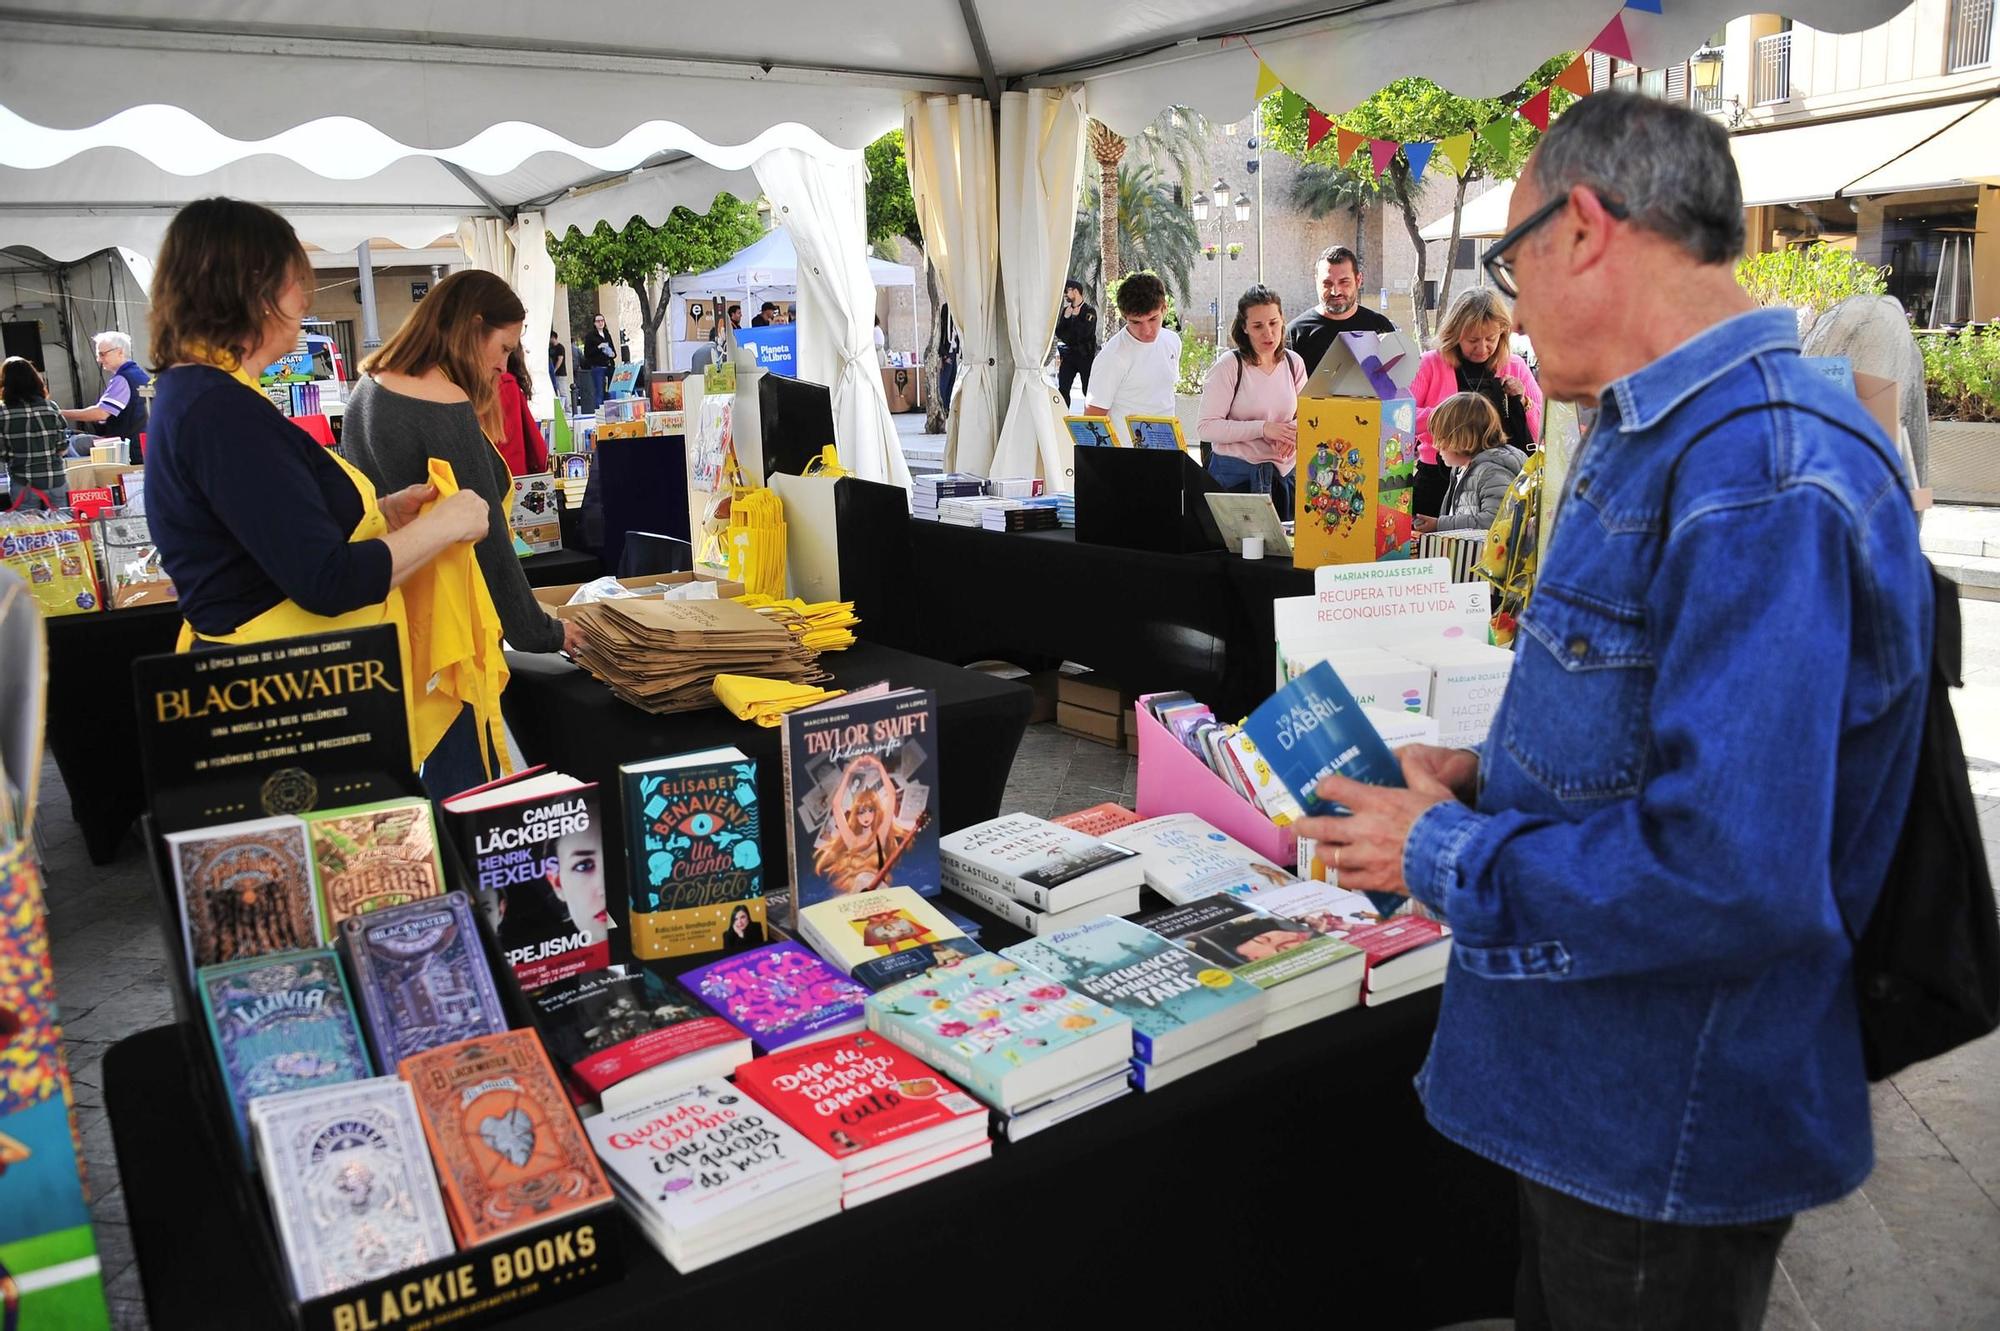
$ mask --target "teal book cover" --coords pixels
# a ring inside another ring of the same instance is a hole
[[[927,975],[908,980],[872,995],[867,1002],[872,1026],[901,1045],[919,1052],[988,1103],[1002,1103],[1004,1080],[1011,1072],[1055,1055],[1082,1040],[1124,1023],[1124,1018],[1070,986],[1009,958],[981,953]]]
[[[366,1078],[371,1070],[354,1006],[334,953],[324,949],[268,955],[204,968],[197,972],[197,986],[229,1091],[239,1139],[248,1144],[247,1106],[256,1097]]]
[[[1262,1015],[1262,992],[1227,969],[1196,957],[1165,938],[1127,920],[1110,916],[1002,949],[1002,956],[1022,963],[1076,989],[1133,1022],[1135,1055],[1143,1062],[1154,1063],[1156,1045],[1207,1021],[1224,1031]]]

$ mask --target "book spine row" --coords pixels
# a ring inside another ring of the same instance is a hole
[[[941,881],[945,889],[1032,934],[1041,933],[1042,914],[995,887],[960,876],[947,862],[941,873]]]
[[[1029,894],[1037,890],[1014,875],[1002,873],[952,852],[940,849],[940,865],[943,872],[955,874],[963,881],[978,883],[1020,902],[1032,904]]]

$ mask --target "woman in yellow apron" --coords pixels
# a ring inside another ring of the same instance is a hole
[[[379,497],[365,476],[291,424],[259,390],[254,372],[294,349],[311,300],[312,272],[303,248],[284,218],[252,203],[216,198],[187,205],[166,231],[151,290],[151,357],[165,369],[157,374],[146,465],[148,523],[186,620],[181,642],[243,643],[385,623],[398,626],[409,707],[413,770],[467,701],[496,729],[503,673],[497,627],[467,545],[488,531],[487,505],[478,495],[456,490],[447,468],[434,472],[431,481]]]

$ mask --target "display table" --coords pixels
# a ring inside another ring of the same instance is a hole
[[[731,744],[757,761],[766,890],[788,884],[780,731],[740,720],[719,706],[664,715],[645,712],[618,699],[604,684],[560,656],[508,654],[512,677],[503,698],[504,710],[525,762],[545,765],[583,781],[599,782],[604,820],[607,882],[623,882],[623,822],[618,783],[619,764]],[[884,679],[899,687],[931,688],[938,700],[940,768],[934,807],[943,833],[998,815],[1008,775],[1031,712],[1033,694],[1025,687],[864,641],[847,650],[824,654],[821,664],[835,676],[826,687],[849,690]]]
[[[1425,1125],[1410,1081],[1427,1051],[1438,1002],[1434,991],[1311,1024],[1152,1094],[1132,1095],[1017,1144],[998,1143],[992,1160],[882,1199],[684,1277],[624,1221],[628,1272],[620,1282],[505,1323],[526,1328],[857,1324],[923,1296],[973,1327],[1182,1324],[1278,1317],[1361,1328],[1423,1328],[1509,1313],[1517,1248],[1512,1177],[1448,1143]],[[120,1041],[104,1057],[104,1089],[143,1289],[153,1326],[267,1330],[284,1325],[275,1275],[240,1255],[253,1250],[248,1224],[214,1180],[225,1170],[200,1122],[178,1027],[161,1027]]]
[[[890,595],[919,611],[883,625],[863,617],[861,635],[959,665],[997,657],[1033,670],[1068,659],[1103,673],[1130,694],[1183,688],[1224,716],[1240,717],[1271,693],[1273,677],[1272,598],[1311,594],[1314,576],[1283,557],[1251,562],[1223,552],[1175,556],[1078,542],[1072,530],[1004,534],[910,518],[908,561],[893,566],[891,588],[854,588],[843,577],[843,596]]]

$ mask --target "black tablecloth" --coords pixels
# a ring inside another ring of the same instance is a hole
[[[602,565],[597,556],[585,550],[567,548],[526,557],[521,562],[529,584],[534,587],[556,586],[589,581],[601,575]]]
[[[646,713],[616,698],[605,685],[559,656],[508,654],[512,677],[502,703],[525,762],[544,764],[580,780],[600,782],[602,810],[607,820],[606,863],[608,881],[623,882],[623,825],[617,770],[621,763],[732,744],[757,761],[766,891],[789,882],[779,731],[739,720],[719,706],[665,715]],[[824,654],[822,663],[835,677],[826,687],[850,689],[880,680],[933,690],[938,698],[940,772],[935,798],[942,833],[997,816],[1008,775],[1031,710],[1033,694],[1024,687],[864,641],[845,651]]]
[[[1017,1144],[996,1143],[994,1159],[864,1206],[685,1277],[676,1272],[624,1221],[628,1269],[622,1281],[506,1322],[509,1327],[579,1328],[860,1324],[890,1309],[938,1308],[919,1317],[977,1327],[1104,1324],[1241,1325],[1276,1314],[1301,1324],[1412,1329],[1508,1314],[1517,1246],[1512,1178],[1443,1140],[1424,1124],[1410,1081],[1426,1052],[1437,1009],[1435,991],[1314,1023],[1154,1093],[1131,1095]],[[284,1324],[273,1276],[248,1260],[250,1218],[232,1210],[209,1133],[202,1131],[177,1028],[164,1026],[121,1041],[104,1057],[105,1094],[146,1302],[154,1326],[270,1329]]]
[[[1222,715],[1241,716],[1271,693],[1273,674],[1272,598],[1310,594],[1313,575],[1282,558],[1250,562],[1222,551],[1182,556],[1079,543],[1072,532],[999,533],[910,519],[908,563],[882,575],[894,579],[893,592],[920,610],[900,622],[874,627],[864,616],[861,635],[957,664],[998,657],[1032,669],[1069,659],[1106,674],[1128,693],[1184,688]],[[860,590],[848,587],[848,561],[843,555],[843,594],[852,597]]]

